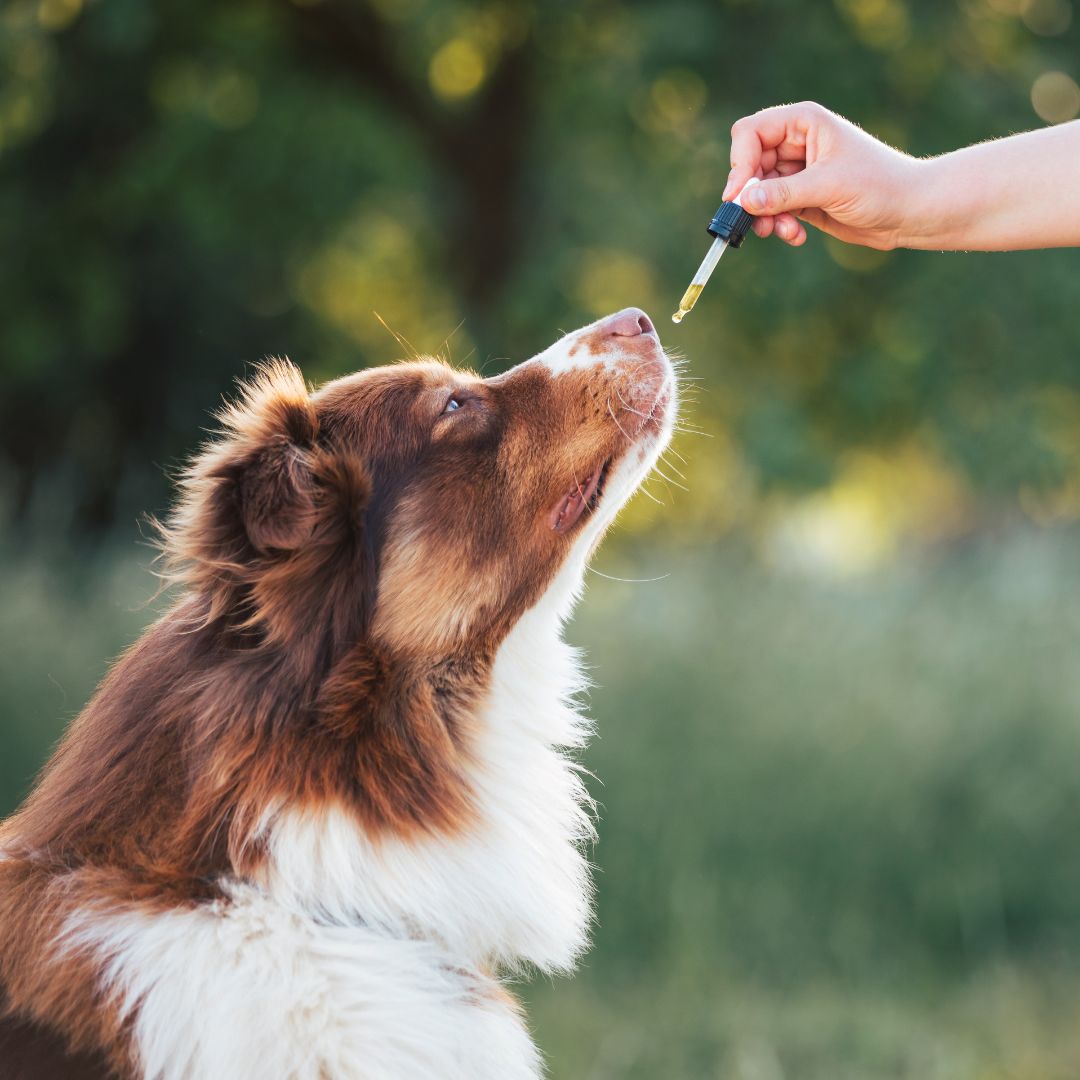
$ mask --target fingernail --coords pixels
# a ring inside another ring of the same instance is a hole
[[[766,207],[767,201],[767,196],[765,191],[763,191],[759,185],[754,185],[744,198],[744,202],[748,204],[748,208],[756,210],[762,210]]]

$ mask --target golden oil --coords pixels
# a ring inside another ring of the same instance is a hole
[[[677,324],[690,312],[696,303],[704,288],[704,284],[691,283],[688,287],[679,303],[678,310],[672,316],[672,321]]]

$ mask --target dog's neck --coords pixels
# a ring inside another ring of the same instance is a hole
[[[572,567],[538,605],[526,613],[500,646],[492,664],[487,691],[475,714],[476,730],[470,742],[468,773],[475,813],[458,833],[404,838],[370,836],[342,805],[313,810],[283,807],[266,831],[264,885],[280,901],[334,922],[376,924],[397,933],[433,937],[469,962],[508,965],[530,963],[547,970],[568,969],[585,943],[592,891],[581,846],[592,836],[591,806],[576,767],[565,753],[583,744],[588,726],[570,700],[583,684],[575,650],[561,641],[560,628],[580,581],[580,567]]]

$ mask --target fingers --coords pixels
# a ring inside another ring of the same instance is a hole
[[[775,216],[782,213],[795,213],[807,207],[820,207],[822,203],[821,195],[825,188],[821,167],[794,172],[789,175],[780,175],[778,169],[775,177],[763,180],[749,189],[741,201],[745,209],[755,215]]]
[[[756,217],[751,227],[757,236],[764,238],[774,234],[784,241],[794,246],[799,246],[806,241],[806,233],[800,222],[791,213],[782,213],[774,217],[769,215]],[[794,163],[779,162],[776,169],[765,172],[763,179],[772,179],[782,175],[790,175],[797,168]]]
[[[774,217],[770,215],[756,217],[751,227],[757,236],[764,238],[774,234],[793,246],[799,246],[806,241],[806,232],[795,216],[789,213],[782,213]],[[783,175],[791,175],[797,168],[794,163],[779,162],[776,169],[765,172],[763,179],[768,180]]]
[[[784,213],[772,218],[774,222],[773,231],[780,239],[792,246],[801,246],[806,240],[806,231],[802,224],[792,214]]]
[[[797,104],[770,108],[738,120],[731,129],[731,170],[723,194],[724,201],[733,198],[751,177],[763,175],[783,161],[805,161],[807,134],[814,125],[830,122],[832,115],[821,106],[811,102]]]
[[[741,200],[746,209],[755,216],[753,231],[760,237],[775,235],[791,246],[801,246],[807,239],[806,229],[799,217],[809,221],[829,217],[820,210],[828,185],[820,166],[815,165],[819,132],[837,119],[823,107],[811,101],[766,109],[738,121],[732,126],[731,169],[722,195],[724,202],[735,198],[751,178],[761,179]],[[812,151],[808,158],[808,141]]]
[[[800,246],[806,242],[807,236],[804,226],[793,215],[784,213],[775,217],[769,216],[755,218],[751,228],[757,237],[766,238],[775,234],[778,238],[792,246]]]
[[[759,237],[764,239],[773,234],[775,223],[775,218],[771,217],[761,217],[755,219],[751,226],[753,232]]]

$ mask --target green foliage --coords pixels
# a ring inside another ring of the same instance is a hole
[[[492,371],[545,345],[556,332],[624,304],[644,304],[662,323],[704,248],[703,227],[727,175],[727,128],[738,115],[776,101],[815,97],[914,153],[933,153],[1038,124],[1030,99],[1034,79],[1049,69],[1080,78],[1069,0],[840,0],[547,4],[413,0],[272,2],[13,0],[0,13],[0,246],[9,256],[0,268],[0,443],[12,510],[100,527],[163,501],[161,469],[190,447],[195,428],[231,379],[261,355],[289,353],[315,378],[394,358],[401,350],[374,319],[373,308],[421,351],[447,346],[454,356]],[[1076,460],[1041,403],[1047,393],[1080,412],[1073,285],[1080,265],[1075,251],[1001,257],[857,253],[816,237],[802,253],[754,241],[726,260],[694,316],[664,339],[687,354],[709,388],[701,419],[731,434],[755,491],[808,489],[827,483],[852,447],[889,448],[916,437],[994,500],[1067,488]]]

